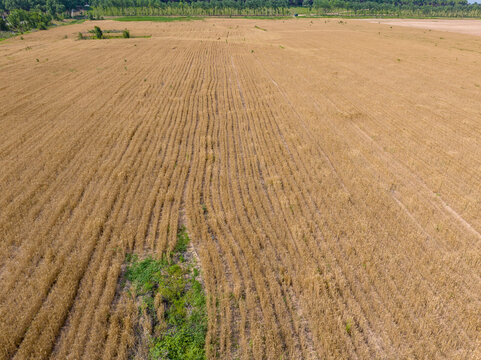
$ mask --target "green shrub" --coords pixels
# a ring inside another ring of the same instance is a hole
[[[126,30],[123,30],[122,34],[123,38],[130,38],[130,34],[129,30],[125,29]]]
[[[350,321],[351,320],[348,320],[345,325],[345,328],[348,335],[351,335],[352,329],[352,325]]]
[[[104,38],[103,37],[103,33],[101,29],[99,28],[101,27],[95,26],[94,28],[94,32],[95,38],[100,39]]]

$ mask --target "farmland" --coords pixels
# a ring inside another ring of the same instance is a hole
[[[139,309],[133,295],[123,289],[127,277],[126,258],[157,259],[176,249],[180,230],[185,228],[191,239],[188,250],[200,269],[208,316],[205,352],[208,359],[330,359],[421,358],[480,359],[481,348],[481,38],[471,35],[350,20],[323,19],[251,20],[206,19],[186,22],[143,22],[93,21],[27,34],[0,43],[0,359],[128,359],[139,344]],[[95,24],[104,29],[129,29],[134,39],[76,40],[76,33],[91,30]]]

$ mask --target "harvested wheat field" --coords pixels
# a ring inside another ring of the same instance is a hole
[[[132,293],[122,289],[127,256],[160,258],[175,247],[179,227],[185,226],[192,240],[189,252],[198,259],[206,294],[208,321],[205,351],[208,359],[481,359],[481,56],[481,37],[335,19],[249,20],[213,19],[171,23],[96,21],[32,33],[0,43],[0,359],[81,359],[142,358],[140,332],[156,331],[142,322]],[[76,40],[77,33],[96,26],[106,29],[129,29],[131,34],[150,38]]]

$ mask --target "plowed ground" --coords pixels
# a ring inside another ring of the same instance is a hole
[[[209,327],[206,350],[209,358],[229,359],[420,358],[480,359],[481,349],[481,37],[351,21],[300,20],[212,20],[181,23],[145,23],[91,22],[30,34],[0,43],[0,359],[96,359],[127,358],[136,341],[137,310],[129,296],[119,291],[126,253],[158,256],[174,247],[178,225],[186,225],[199,258],[208,299]],[[96,26],[106,29],[130,28],[132,35],[153,35],[149,38],[75,41],[76,33]]]

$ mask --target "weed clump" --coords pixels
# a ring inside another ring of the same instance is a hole
[[[181,228],[177,235],[177,242],[173,252],[157,260],[150,257],[140,261],[136,255],[127,257],[128,266],[126,277],[131,283],[137,298],[140,312],[147,312],[152,319],[155,326],[154,333],[149,342],[150,346],[149,352],[152,359],[187,359],[198,360],[205,359],[205,337],[207,330],[206,300],[202,285],[198,279],[199,272],[194,263],[185,259],[188,244],[190,240],[185,228]]]

